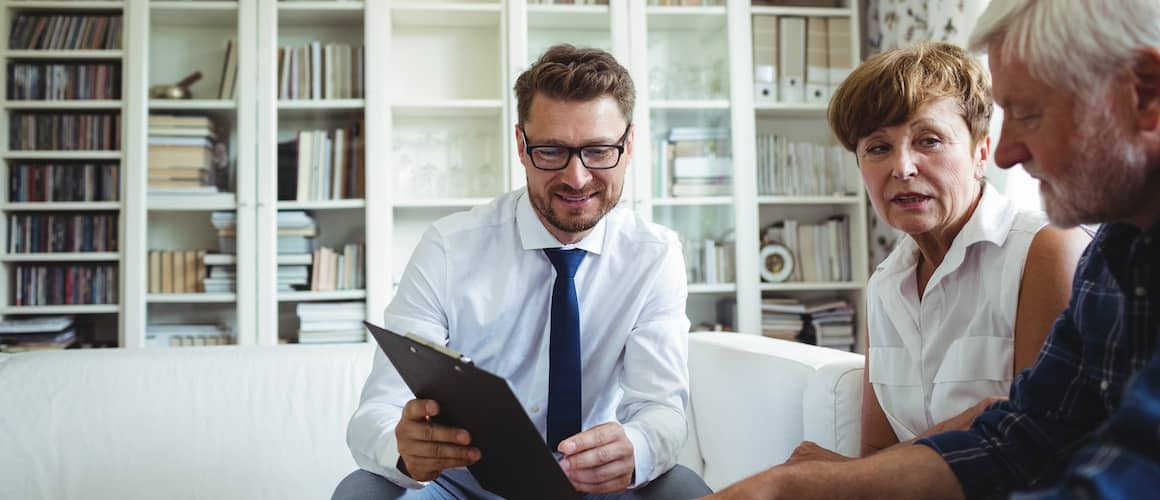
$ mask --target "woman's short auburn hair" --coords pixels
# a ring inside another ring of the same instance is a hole
[[[827,114],[829,125],[840,142],[848,151],[855,152],[859,140],[882,128],[903,124],[926,103],[933,99],[948,97],[957,101],[972,138],[972,147],[980,143],[987,134],[993,107],[988,76],[982,64],[961,47],[941,42],[923,42],[909,47],[885,51],[872,57],[855,69],[839,87],[829,103]]]

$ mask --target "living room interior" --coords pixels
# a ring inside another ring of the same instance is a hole
[[[825,121],[828,99],[852,68],[876,52],[926,39],[962,44],[985,0],[943,9],[937,1],[834,0],[6,0],[0,7],[4,84],[0,182],[8,183],[0,221],[6,241],[0,263],[0,498],[326,498],[355,465],[346,443],[346,428],[379,348],[361,322],[379,323],[419,238],[435,220],[482,205],[526,183],[515,138],[514,78],[555,43],[606,49],[629,69],[636,87],[636,148],[620,206],[678,232],[684,252],[688,290],[690,403],[689,437],[680,460],[716,490],[783,461],[805,439],[847,455],[858,455],[866,329],[866,281],[899,236],[874,216],[851,153],[842,148]],[[987,181],[1022,206],[1040,207],[1035,181],[1018,169],[1001,170],[987,166]]]

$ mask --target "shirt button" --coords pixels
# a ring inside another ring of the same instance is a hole
[[[1138,297],[1143,297],[1147,295],[1147,291],[1145,287],[1141,286],[1137,286],[1134,291],[1135,295]]]
[[[1107,391],[1109,384],[1107,380],[1102,380],[1100,384],[1100,387],[1101,391]]]
[[[541,410],[540,409],[538,405],[533,405],[530,409],[531,412],[533,413],[537,413]]]

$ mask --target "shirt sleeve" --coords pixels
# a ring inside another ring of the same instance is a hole
[[[361,468],[384,477],[405,488],[421,488],[426,484],[414,480],[397,469],[396,465],[400,457],[394,432],[404,405],[415,397],[381,350],[376,350],[374,365],[362,392],[360,403],[348,425],[347,442],[357,465]],[[396,332],[416,334],[434,342],[446,345],[448,330],[443,301],[446,284],[446,254],[442,238],[433,226],[421,238],[403,274],[395,296],[385,312],[384,327]]]
[[[1155,431],[1160,420],[1160,361],[1154,353],[1151,361],[1135,376],[1135,380],[1128,388],[1122,405],[1097,434],[1094,440],[1075,454],[1064,473],[1062,481],[1050,489],[1030,494],[1028,498],[1132,498],[1160,491],[1160,435]]]
[[[633,487],[645,484],[672,468],[686,439],[687,429],[685,410],[689,398],[687,365],[689,320],[686,315],[687,286],[684,262],[679,242],[673,237],[667,246],[650,288],[643,292],[649,295],[625,347],[621,382],[623,397],[616,413],[634,447],[634,458],[636,462],[636,476]]]
[[[1082,377],[1079,367],[1084,349],[1083,342],[1074,320],[1076,298],[1074,293],[1069,306],[1056,321],[1036,365],[1020,373],[1011,387],[1008,401],[997,402],[976,419],[969,431],[955,431],[936,435],[916,442],[934,449],[944,458],[956,476],[967,498],[984,498],[1005,496],[1011,491],[1039,486],[1044,479],[1058,477],[1065,465],[1070,452],[1107,417],[1104,402],[1098,390]]]

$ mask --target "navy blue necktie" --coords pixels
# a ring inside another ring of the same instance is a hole
[[[549,373],[549,385],[547,415],[547,444],[550,450],[556,450],[560,441],[581,432],[581,370],[579,309],[574,279],[575,274],[587,252],[579,249],[566,250],[555,248],[543,250],[557,271],[552,294],[550,318]]]

